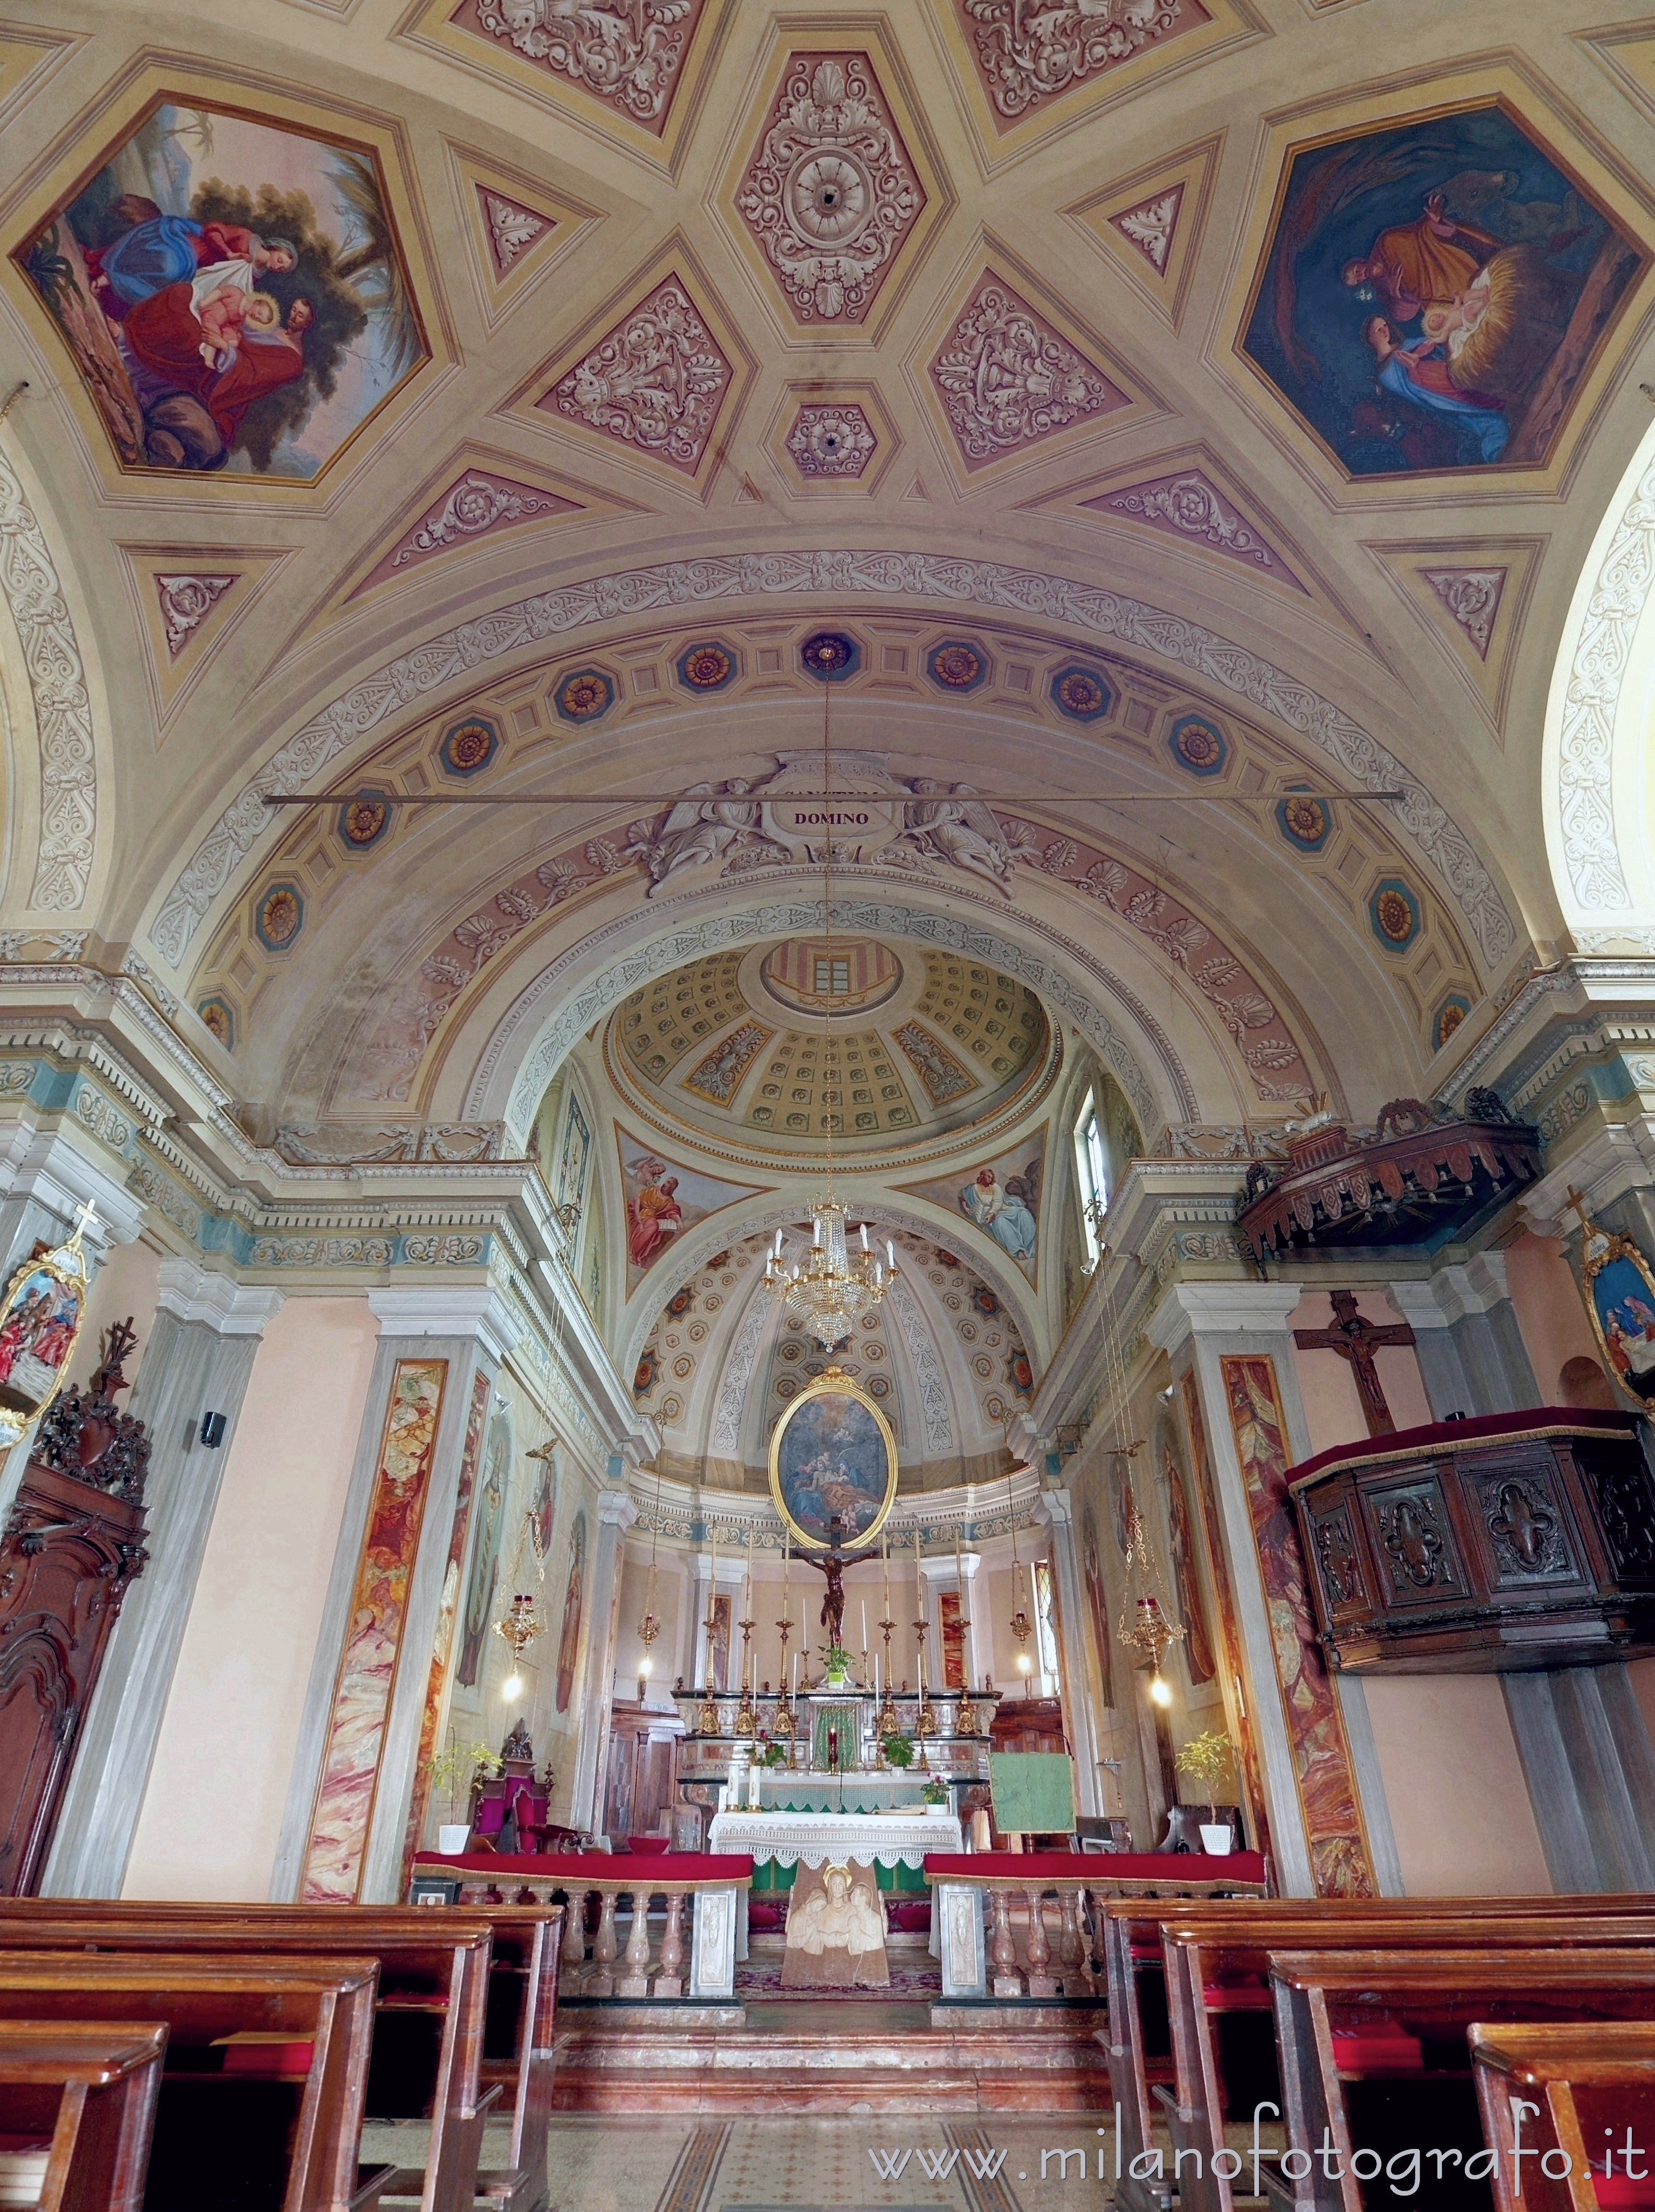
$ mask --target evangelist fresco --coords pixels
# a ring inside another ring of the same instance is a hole
[[[1031,1283],[1037,1280],[1038,1229],[1044,1176],[1045,1135],[1043,1129],[1036,1139],[964,1172],[904,1187],[910,1193],[954,1208],[1013,1259]]]
[[[461,1687],[473,1687],[477,1684],[497,1584],[508,1474],[509,1431],[501,1423],[490,1436],[487,1467],[482,1486],[482,1510],[465,1598],[462,1646],[455,1678]]]
[[[881,1526],[895,1493],[897,1459],[890,1426],[871,1401],[850,1385],[830,1384],[826,1376],[800,1395],[779,1421],[772,1440],[770,1468],[772,1494],[797,1541],[806,1546],[851,1547],[868,1539]]]
[[[682,1234],[715,1212],[740,1198],[754,1194],[755,1187],[737,1185],[666,1159],[617,1127],[626,1207],[629,1297],[648,1271]]]
[[[1542,464],[1549,455],[1591,358],[1647,258],[1501,102],[1370,128],[1296,154],[1269,243],[1243,350],[1353,477]]]
[[[124,465],[168,471],[219,471],[300,480],[313,479],[360,426],[429,356],[410,282],[392,231],[374,152],[208,106],[175,105],[163,98],[108,152],[100,167],[13,257],[51,313]]]

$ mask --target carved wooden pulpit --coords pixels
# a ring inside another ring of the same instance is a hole
[[[33,1894],[52,1842],[80,1729],[125,1590],[145,1565],[143,1494],[150,1446],[142,1422],[115,1407],[113,1393],[126,1387],[119,1362],[133,1341],[129,1324],[107,1333],[103,1364],[85,1393],[72,1388],[42,1417],[0,1547],[0,1894]]]

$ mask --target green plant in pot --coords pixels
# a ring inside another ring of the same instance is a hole
[[[1227,1853],[1233,1846],[1233,1833],[1229,1823],[1217,1824],[1216,1806],[1222,1786],[1232,1783],[1235,1771],[1235,1747],[1223,1730],[1214,1729],[1188,1741],[1175,1754],[1176,1769],[1205,1789],[1208,1820],[1200,1827],[1203,1845],[1210,1854]]]
[[[922,1792],[922,1801],[927,1807],[946,1808],[948,1802],[949,1794],[946,1784],[939,1777],[934,1776],[924,1784]]]
[[[503,1759],[486,1744],[476,1741],[463,1744],[453,1741],[425,1763],[431,1786],[447,1792],[450,1821],[439,1826],[438,1849],[445,1856],[463,1852],[470,1836],[470,1821],[459,1821],[458,1808],[462,1786],[468,1796],[474,1778],[497,1776],[502,1770]]]
[[[823,1651],[826,1685],[831,1689],[842,1689],[847,1686],[853,1663],[853,1655],[848,1649],[836,1643],[824,1648]]]
[[[761,1764],[768,1769],[778,1769],[787,1765],[788,1760],[788,1747],[780,1741],[771,1741],[766,1744],[761,1757]]]
[[[884,1746],[885,1756],[888,1764],[900,1770],[905,1770],[911,1766],[915,1757],[915,1746],[913,1741],[906,1736],[897,1735],[885,1739]]]

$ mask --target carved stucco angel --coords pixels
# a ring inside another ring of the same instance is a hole
[[[1012,896],[1014,859],[996,816],[969,784],[956,784],[950,793],[932,778],[917,778],[909,787],[915,797],[904,809],[905,834],[922,851],[929,850],[949,863],[994,882],[1007,897]]]

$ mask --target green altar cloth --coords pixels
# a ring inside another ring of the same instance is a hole
[[[1075,1821],[1073,1764],[1067,1754],[1050,1753],[991,1753],[989,1765],[995,1823],[1001,1833],[1074,1833]]]

